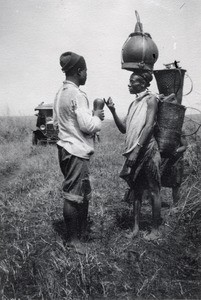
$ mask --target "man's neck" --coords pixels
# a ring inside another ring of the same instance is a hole
[[[66,76],[66,80],[69,81],[73,82],[73,83],[79,87],[79,80],[76,78],[72,76]]]
[[[148,94],[148,90],[146,89],[137,94],[136,95],[137,98],[140,97],[144,96],[147,92]]]

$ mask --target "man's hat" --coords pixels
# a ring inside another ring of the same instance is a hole
[[[76,66],[77,68],[81,68],[82,69],[86,68],[86,63],[83,57],[73,52],[64,52],[60,57],[60,64],[62,68],[62,71],[66,73]]]

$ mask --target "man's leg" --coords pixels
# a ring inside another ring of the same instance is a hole
[[[156,183],[155,188],[153,188],[151,192],[152,208],[153,224],[153,228],[156,230],[158,230],[160,224],[161,214],[161,207],[160,192],[159,188]]]
[[[150,194],[152,206],[152,216],[153,224],[152,228],[151,233],[145,236],[146,239],[149,240],[154,240],[160,237],[161,235],[159,229],[159,227],[161,219],[161,207],[160,192],[160,188],[158,182],[150,178],[149,179]]]
[[[133,212],[134,224],[132,233],[133,237],[137,236],[137,235],[139,232],[139,226],[140,216],[141,206],[141,202],[142,200],[138,197],[137,196],[135,200],[134,198],[133,207]]]
[[[125,192],[123,199],[123,201],[127,202],[129,205],[131,201],[131,196],[130,198],[131,194],[130,196],[131,192],[131,190],[132,189],[128,188],[127,189]]]
[[[83,177],[81,185],[81,189],[83,197],[83,201],[79,206],[79,225],[80,237],[85,237],[87,228],[87,219],[88,215],[89,201],[91,198],[91,187],[89,177],[88,163],[85,160],[84,170]]]
[[[129,238],[133,238],[136,237],[139,232],[139,224],[140,216],[141,206],[143,191],[140,189],[135,192],[134,192],[133,188],[130,192],[130,198],[132,199],[133,203],[133,225],[132,232],[126,236]]]
[[[63,214],[67,229],[67,233],[68,233],[71,244],[75,246],[76,251],[84,255],[85,251],[84,247],[79,240],[81,234],[80,229],[85,230],[87,225],[88,205],[88,201],[85,199],[89,200],[91,192],[91,188],[89,179],[88,160],[82,159],[78,157],[74,156],[69,153],[62,147],[58,147],[59,153],[59,157],[60,167],[62,172],[64,176],[64,180],[62,186],[64,199]]]
[[[79,236],[81,237],[85,237],[87,228],[87,223],[88,211],[89,203],[88,199],[84,199],[84,200],[83,204],[80,204],[79,211]]]
[[[84,254],[86,253],[86,249],[82,243],[81,243],[79,238],[80,234],[79,222],[80,214],[80,209],[79,204],[72,202],[73,201],[64,200],[63,214],[66,226],[70,244],[74,247],[79,254]]]
[[[173,204],[176,206],[177,205],[180,198],[180,186],[174,186],[172,189]]]
[[[64,199],[63,214],[67,230],[68,235],[70,242],[77,241],[78,239],[79,229],[78,225],[79,215],[79,210],[76,203]]]

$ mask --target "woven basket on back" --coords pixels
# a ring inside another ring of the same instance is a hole
[[[168,157],[172,154],[173,154],[177,147],[179,146],[184,118],[186,108],[182,105],[175,103],[167,102],[163,101],[159,101],[159,104],[157,116],[157,124],[155,134],[156,139],[158,143],[160,152],[163,157]]]
[[[174,68],[176,69],[168,69],[156,70],[154,71],[154,75],[156,80],[159,92],[160,93],[165,95],[166,96],[170,95],[171,93],[175,94],[177,99],[180,104],[182,103],[183,89],[184,77],[186,70],[178,68]]]

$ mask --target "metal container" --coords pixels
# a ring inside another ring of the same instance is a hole
[[[157,61],[159,53],[158,54],[158,49],[156,45],[152,39],[150,34],[148,33],[144,33],[143,31],[143,27],[138,14],[136,10],[135,12],[137,20],[137,21],[134,32],[130,34],[128,38],[124,44],[122,50],[122,69],[127,69],[125,70],[133,71],[137,69],[144,70],[148,70],[152,71],[153,69],[154,63]]]

